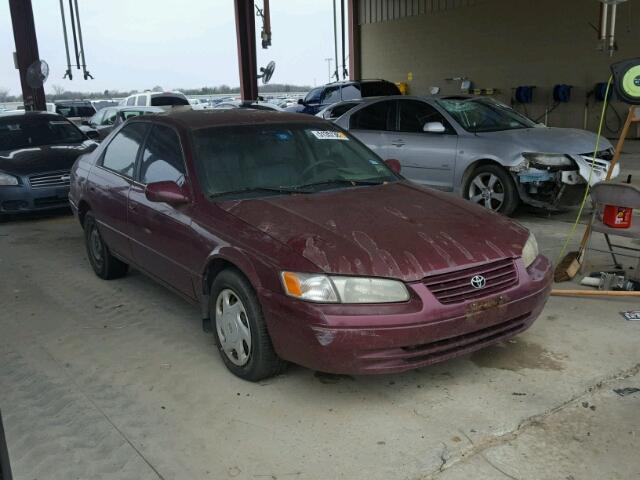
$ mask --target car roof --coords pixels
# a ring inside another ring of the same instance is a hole
[[[47,116],[55,118],[66,118],[61,115],[56,113],[45,111],[33,111],[15,110],[13,111],[8,111],[0,112],[0,117],[4,118],[13,116],[18,117],[30,117]]]
[[[92,105],[91,101],[89,100],[57,100],[53,103],[56,105]]]
[[[151,116],[136,117],[136,121],[148,121],[168,123],[192,130],[213,127],[240,126],[248,125],[289,124],[327,125],[329,122],[311,115],[267,110],[236,108],[238,109],[223,109],[195,110],[179,109]]]
[[[109,106],[103,108],[106,109],[110,109],[118,111],[144,111],[157,112],[159,113],[164,111],[162,108],[154,106],[135,106],[131,105],[127,106],[117,105]]]
[[[317,88],[321,88],[329,86],[338,85],[353,84],[357,83],[358,84],[378,82],[392,83],[394,83],[384,79],[363,79],[361,80],[345,80],[332,82],[319,87]]]

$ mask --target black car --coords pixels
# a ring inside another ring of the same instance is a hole
[[[72,123],[61,115],[44,112],[13,112],[0,114],[0,218],[9,214],[52,209],[68,206],[68,197],[70,176],[69,172],[76,159],[81,155],[93,151],[98,144],[91,140]]]
[[[80,124],[91,117],[96,113],[96,109],[90,101],[84,100],[60,100],[55,102],[55,112],[67,118],[75,124]]]
[[[357,100],[362,98],[395,95],[400,95],[401,93],[397,86],[393,83],[385,80],[377,79],[373,80],[347,81],[330,83],[320,87],[315,88],[308,92],[304,99],[300,99],[297,105],[287,108],[286,111],[312,114],[314,115],[328,106],[338,102],[350,100]]]
[[[131,117],[147,114],[161,113],[166,111],[159,107],[131,106],[116,106],[114,107],[107,107],[100,110],[87,121],[84,121],[80,129],[92,138],[95,138],[99,141],[104,139],[113,129]]]

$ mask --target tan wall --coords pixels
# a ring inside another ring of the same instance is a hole
[[[549,126],[582,127],[586,94],[596,82],[606,81],[609,75],[609,64],[618,60],[640,56],[640,1],[630,0],[618,8],[616,36],[620,49],[611,60],[606,53],[596,50],[598,36],[590,24],[598,25],[599,19],[599,3],[595,0],[487,0],[477,5],[436,13],[361,25],[361,61],[363,78],[383,78],[394,81],[407,81],[409,71],[414,75],[409,84],[409,93],[418,95],[428,94],[430,86],[440,86],[442,93],[459,93],[459,82],[444,81],[449,77],[465,76],[472,80],[475,88],[498,88],[497,98],[508,103],[512,95],[512,88],[521,85],[535,85],[534,104],[527,106],[529,117],[536,118],[545,113],[545,106],[553,103],[552,86],[563,82],[574,86],[570,103],[561,105],[549,116]],[[595,131],[599,119],[601,104],[590,101],[588,128]],[[609,110],[607,117],[612,128],[617,124],[614,113]],[[615,104],[621,116],[626,116],[626,105]],[[632,131],[631,136],[640,136],[638,131]]]

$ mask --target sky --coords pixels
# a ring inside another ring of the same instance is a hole
[[[160,84],[165,90],[220,85],[239,86],[234,10],[234,0],[79,0],[87,68],[96,79],[84,81],[81,70],[73,70],[74,81],[62,80],[66,67],[63,34],[58,0],[32,0],[40,57],[49,63],[50,74],[44,90],[49,93],[55,84],[72,91],[145,90]],[[258,66],[265,66],[271,59],[277,63],[271,82],[304,85],[322,84],[328,82],[328,67],[325,59],[333,56],[333,21],[332,0],[271,0],[272,46],[266,50],[261,49],[259,38],[262,21],[256,17],[257,55]],[[18,73],[13,67],[13,53],[15,49],[7,0],[0,0],[0,87],[8,88],[12,95],[21,94]],[[256,0],[256,5],[262,8],[262,0]],[[67,27],[71,43],[70,25],[67,20]],[[64,0],[65,10],[69,3]]]

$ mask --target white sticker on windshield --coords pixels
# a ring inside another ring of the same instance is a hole
[[[349,140],[347,136],[343,132],[335,131],[310,131],[317,139],[322,140]]]

